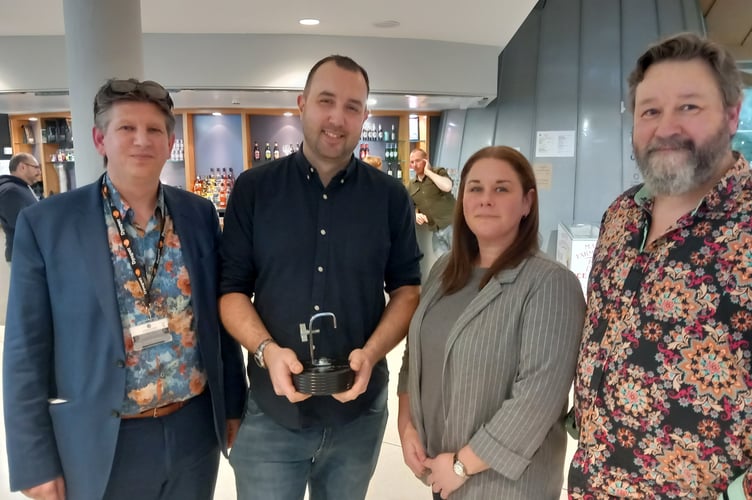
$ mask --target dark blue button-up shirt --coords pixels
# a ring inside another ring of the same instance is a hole
[[[254,304],[265,326],[278,344],[293,349],[301,361],[310,360],[308,344],[301,341],[300,324],[308,325],[311,316],[319,312],[333,312],[337,319],[337,329],[328,318],[314,324],[322,331],[315,335],[316,355],[346,360],[352,350],[363,346],[377,326],[385,307],[385,293],[405,285],[420,285],[419,252],[415,236],[413,208],[406,190],[398,181],[353,158],[324,188],[316,172],[301,151],[272,163],[246,171],[238,177],[226,211],[221,252],[222,264],[221,294],[240,292],[254,297]],[[355,401],[343,404],[330,397],[315,397],[294,405],[274,393],[268,373],[249,361],[249,374],[254,398],[264,412],[286,427],[300,428],[318,424],[346,423],[360,415],[388,383],[387,363],[383,359],[374,369],[368,390]]]

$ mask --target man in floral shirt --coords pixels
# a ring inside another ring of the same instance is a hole
[[[748,166],[737,164],[729,144],[738,127],[741,101],[741,77],[731,56],[719,46],[692,34],[682,34],[653,45],[640,57],[629,79],[630,106],[634,113],[633,149],[645,182],[625,192],[606,211],[594,257],[588,293],[588,311],[575,382],[575,417],[580,439],[569,473],[569,498],[715,498],[752,465],[752,378],[750,370],[752,355],[752,178]]]

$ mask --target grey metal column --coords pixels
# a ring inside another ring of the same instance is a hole
[[[93,145],[91,132],[93,125],[93,99],[98,88],[110,77],[126,78],[133,77],[143,80],[143,53],[140,0],[63,0],[67,66],[76,160],[75,166],[76,184],[80,186],[93,181],[103,172],[103,161]]]

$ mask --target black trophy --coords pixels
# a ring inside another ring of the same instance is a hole
[[[336,316],[329,312],[316,313],[311,317],[307,329],[305,324],[300,324],[300,333],[302,342],[309,342],[310,360],[303,362],[303,371],[299,374],[293,374],[293,381],[296,388],[300,393],[315,395],[330,395],[346,391],[352,387],[355,373],[350,368],[348,360],[335,360],[323,357],[317,359],[315,355],[314,334],[321,332],[313,327],[314,321],[322,317],[331,316],[335,330],[336,328]]]

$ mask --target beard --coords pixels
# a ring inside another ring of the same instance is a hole
[[[633,146],[634,155],[645,184],[653,195],[675,196],[688,193],[711,180],[720,170],[720,164],[730,150],[730,137],[725,122],[705,143],[698,144],[688,137],[677,134],[664,139],[654,139],[643,149]],[[670,148],[670,152],[663,149]]]

